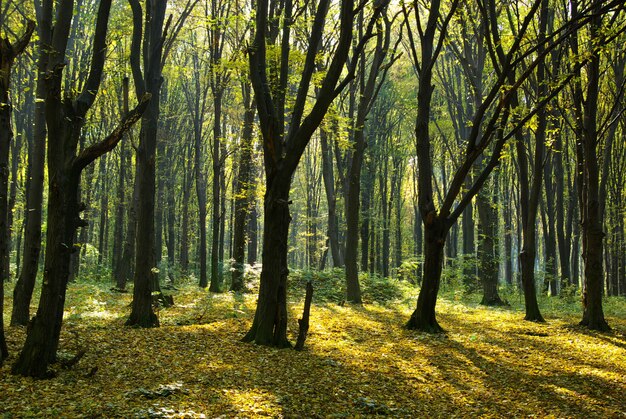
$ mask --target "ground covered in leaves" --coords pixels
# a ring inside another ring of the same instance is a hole
[[[250,324],[254,311],[256,295],[210,294],[189,284],[174,292],[176,306],[158,312],[162,327],[148,330],[125,328],[131,295],[116,293],[95,284],[70,284],[61,347],[66,357],[85,349],[86,354],[72,369],[58,369],[55,379],[37,380],[10,375],[10,367],[26,335],[23,329],[9,328],[6,333],[12,356],[0,370],[0,416],[4,418],[47,417],[354,417],[383,414],[392,417],[519,417],[523,416],[584,417],[626,417],[626,301],[614,298],[607,303],[607,317],[614,331],[606,334],[591,333],[578,328],[574,301],[568,305],[557,299],[541,300],[547,323],[542,325],[524,322],[519,300],[509,308],[483,308],[473,299],[449,294],[439,302],[439,321],[448,334],[431,336],[402,329],[409,316],[418,290],[393,303],[352,307],[314,300],[309,335],[304,352],[273,349],[239,342]],[[290,307],[290,328],[295,334],[303,303],[297,299]],[[5,302],[5,323],[12,303],[8,298]]]

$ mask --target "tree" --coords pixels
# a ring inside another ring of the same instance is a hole
[[[543,54],[534,54],[532,62],[526,64],[523,71],[516,73],[521,60],[536,51],[536,46],[529,45],[524,40],[541,4],[541,0],[535,0],[520,21],[516,33],[512,35],[506,52],[500,39],[497,9],[494,1],[477,3],[484,20],[489,53],[496,76],[482,98],[471,119],[471,130],[465,140],[465,149],[459,160],[451,181],[442,195],[438,207],[435,199],[433,185],[432,142],[429,132],[433,89],[432,70],[445,42],[447,30],[459,3],[454,0],[448,10],[444,12],[440,1],[432,1],[425,21],[424,7],[414,1],[411,9],[404,7],[410,54],[418,77],[418,89],[417,100],[419,104],[415,127],[417,149],[419,209],[424,226],[424,265],[422,285],[415,310],[407,324],[407,328],[430,332],[441,332],[442,328],[436,320],[435,309],[443,264],[443,252],[448,232],[483,186],[489,175],[499,163],[504,144],[553,97],[572,79],[571,75],[554,86],[547,95],[522,117],[518,118],[509,126],[514,94],[520,86],[533,73],[541,58],[562,41],[566,35],[553,39],[546,43]],[[463,190],[463,185],[479,159],[483,157],[489,148],[489,155],[472,179],[471,186]],[[415,40],[414,32],[419,34],[420,47],[418,51]],[[409,17],[413,18],[414,24],[408,24]]]
[[[152,309],[153,293],[160,293],[156,262],[154,217],[155,213],[156,149],[160,109],[160,94],[162,82],[162,70],[175,37],[182,27],[186,18],[191,12],[196,2],[189,1],[172,29],[172,36],[167,38],[167,30],[171,22],[171,15],[164,31],[167,0],[147,0],[146,5],[145,29],[143,28],[141,6],[138,0],[129,0],[133,14],[133,30],[130,61],[137,97],[142,97],[146,92],[153,96],[141,121],[140,138],[137,153],[137,172],[136,179],[138,194],[136,249],[132,310],[126,324],[130,326],[151,327],[160,325]],[[143,74],[140,60],[143,56]],[[143,45],[143,55],[140,53]]]
[[[70,26],[73,15],[73,0],[63,0],[57,4],[52,41],[46,53],[48,54],[45,106],[48,135],[48,160],[49,192],[46,251],[42,291],[37,313],[29,325],[26,341],[12,369],[12,373],[27,376],[42,377],[47,374],[48,365],[55,360],[60,336],[67,283],[69,278],[70,260],[76,228],[85,223],[79,216],[84,206],[79,199],[79,184],[82,171],[98,157],[113,149],[122,138],[123,134],[139,119],[149,103],[149,96],[144,97],[140,104],[124,117],[116,129],[103,140],[92,145],[77,154],[78,141],[87,113],[93,104],[99,89],[106,55],[106,40],[111,0],[102,0],[99,6],[95,25],[93,53],[88,76],[82,91],[74,99],[61,90]],[[52,0],[45,0],[42,4],[43,22],[52,22],[53,4]]]
[[[9,161],[10,148],[13,137],[11,123],[12,109],[10,97],[10,84],[12,67],[15,60],[24,50],[30,41],[35,25],[34,21],[28,21],[23,34],[12,43],[8,37],[0,37],[0,365],[8,355],[8,350],[4,334],[3,306],[4,298],[4,282],[9,280],[9,266],[5,262],[9,258],[10,243],[8,195]]]
[[[304,117],[305,107],[316,65],[317,56],[330,4],[330,0],[320,0],[314,14],[305,53],[305,57],[294,101],[289,110],[290,122],[287,130],[285,124],[290,58],[290,37],[294,16],[292,0],[277,1],[259,0],[256,5],[256,25],[254,39],[249,51],[250,76],[255,95],[263,143],[266,190],[264,198],[263,263],[258,301],[253,324],[243,340],[270,346],[285,347],[290,346],[287,337],[287,248],[289,225],[291,218],[289,209],[291,180],[306,147],[315,131],[319,126],[333,100],[349,82],[353,76],[359,53],[370,36],[374,23],[383,10],[385,3],[374,3],[372,19],[358,44],[347,75],[340,81],[352,44],[352,34],[356,11],[352,0],[342,1],[340,5],[338,40],[329,65],[320,83],[319,91],[309,113]],[[277,70],[269,67],[266,42],[277,47],[278,28],[273,27],[279,20],[282,24],[281,30],[280,59]],[[274,69],[271,79],[267,74]]]
[[[601,49],[610,39],[616,37],[614,33],[606,34],[603,25],[602,3],[595,3],[589,8],[592,16],[589,26],[588,51],[590,55],[586,68],[586,85],[584,89],[580,68],[575,84],[575,110],[577,118],[576,131],[578,138],[576,146],[579,186],[578,196],[581,213],[582,239],[582,253],[584,264],[583,318],[579,324],[593,330],[608,331],[610,328],[604,317],[602,302],[603,290],[603,251],[604,247],[603,215],[600,210],[600,176],[598,150],[600,135],[598,124],[598,106],[601,66]],[[610,19],[609,28],[615,23],[624,8],[623,2]],[[580,13],[577,0],[572,0],[571,5],[572,13],[575,17]],[[573,55],[579,55],[577,38],[572,44]],[[619,34],[625,30],[624,26],[612,28]]]
[[[33,138],[29,140],[31,144],[28,161],[28,173],[26,206],[24,234],[23,263],[13,294],[13,304],[11,318],[11,325],[26,325],[30,319],[29,312],[31,299],[39,267],[39,262],[41,250],[42,220],[42,213],[46,144],[46,126],[44,98],[46,94],[45,74],[49,55],[45,51],[52,42],[52,15],[45,14],[40,2],[35,2],[37,15],[38,47],[36,97],[35,101]]]
[[[235,206],[234,210],[235,214],[233,240],[233,256],[234,262],[232,272],[231,291],[242,291],[244,286],[243,276],[244,274],[245,238],[245,226],[249,216],[250,196],[253,190],[250,186],[252,180],[252,155],[254,146],[253,142],[255,105],[252,100],[251,86],[246,82],[241,83],[244,106],[244,118],[240,147],[239,167],[234,194]]]
[[[351,155],[347,178],[346,209],[346,222],[347,226],[346,237],[345,265],[346,279],[346,299],[351,302],[361,304],[361,292],[358,277],[358,248],[359,226],[361,172],[366,145],[364,127],[367,116],[385,78],[388,68],[395,59],[393,58],[385,66],[385,60],[389,52],[391,35],[391,22],[384,13],[383,17],[384,23],[378,21],[377,26],[376,44],[372,61],[367,75],[365,71],[365,56],[360,57],[359,86],[359,102],[354,123],[354,149]],[[362,32],[362,16],[359,21]]]

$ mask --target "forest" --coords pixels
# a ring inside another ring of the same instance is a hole
[[[520,417],[623,417],[626,407],[626,2],[619,0],[0,0],[0,414],[4,417]]]

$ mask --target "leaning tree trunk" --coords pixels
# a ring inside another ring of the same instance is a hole
[[[407,329],[414,329],[431,333],[435,333],[444,332],[435,317],[435,309],[444,259],[444,248],[446,235],[449,229],[444,220],[433,213],[428,214],[424,221],[424,259],[422,285],[419,295],[416,308],[406,325]]]
[[[60,332],[60,321],[62,317],[69,271],[71,253],[74,249],[73,242],[79,214],[78,199],[79,174],[69,174],[66,167],[56,159],[49,159],[49,174],[50,178],[46,241],[46,255],[44,267],[44,275],[39,307],[28,327],[28,334],[23,348],[12,370],[15,373],[27,376],[40,377],[46,376],[48,365],[55,361]],[[59,133],[49,129],[50,140],[54,140]],[[50,155],[59,150],[49,149]]]
[[[285,173],[281,170],[268,174],[266,178],[267,188],[264,199],[264,222],[262,260],[261,285],[259,292],[257,307],[252,327],[242,340],[249,342],[278,347],[290,347],[291,343],[287,339],[287,318],[286,299],[288,268],[287,262],[289,225],[291,220],[289,209],[289,192],[292,173]]]

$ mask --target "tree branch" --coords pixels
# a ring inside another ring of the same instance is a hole
[[[145,93],[139,104],[124,117],[121,122],[105,139],[98,143],[92,145],[83,150],[74,160],[72,164],[72,171],[80,173],[85,167],[104,154],[114,149],[116,145],[120,142],[126,132],[131,128],[133,124],[139,120],[145,111],[150,101],[151,97],[151,93]]]

